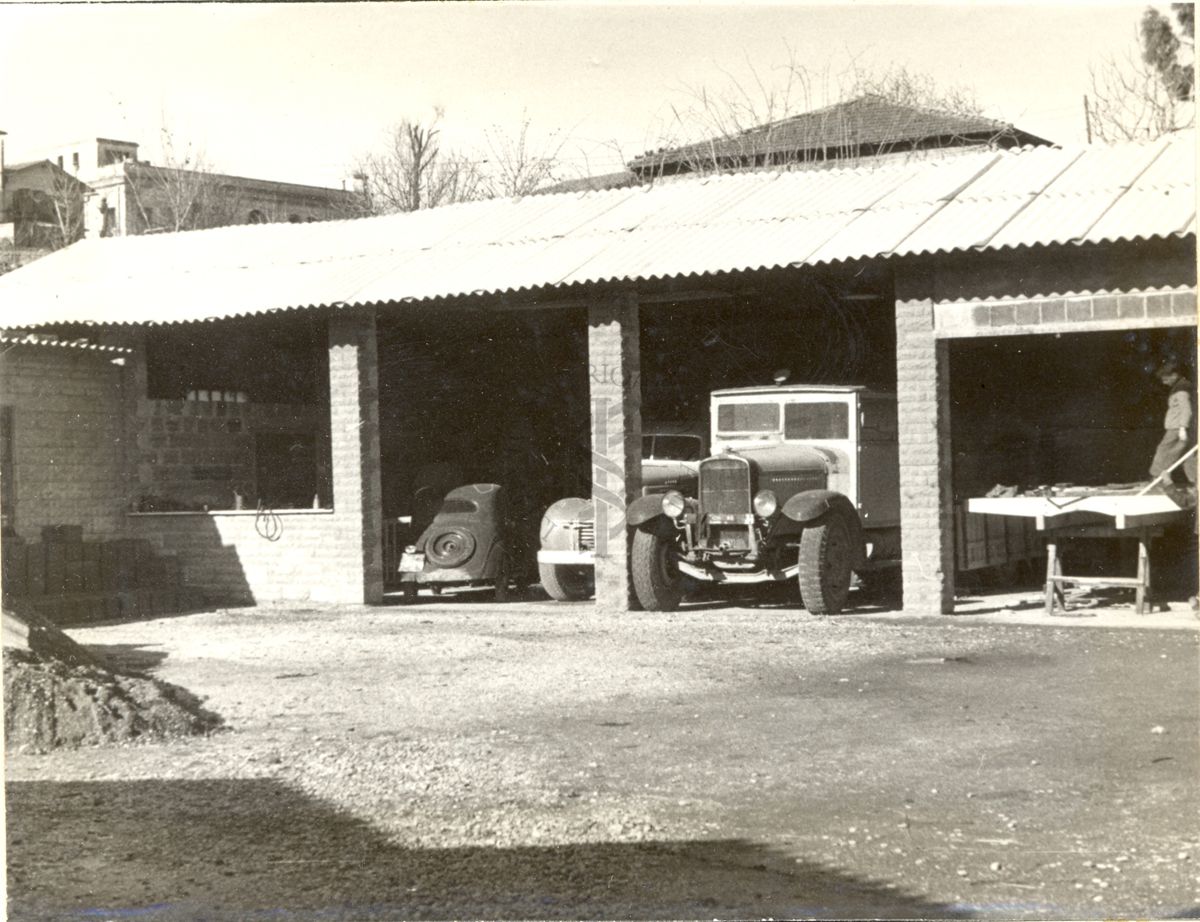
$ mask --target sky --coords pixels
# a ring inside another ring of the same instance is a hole
[[[388,128],[404,118],[427,120],[441,107],[444,143],[485,161],[490,138],[515,137],[527,121],[534,150],[556,149],[567,176],[606,172],[680,134],[675,113],[693,106],[701,89],[723,99],[739,88],[762,107],[761,85],[783,90],[792,64],[810,77],[807,94],[793,77],[792,101],[797,112],[832,102],[852,71],[904,66],[944,86],[971,90],[985,114],[1059,143],[1084,140],[1083,97],[1090,87],[1089,69],[1109,55],[1134,52],[1142,4],[1089,3],[1019,4],[693,3],[616,2],[336,3],[268,4],[186,3],[0,4],[0,58],[5,76],[0,96],[0,122],[10,163],[43,156],[59,144],[94,136],[138,141],[141,158],[158,163],[164,126],[180,150],[192,145],[214,169],[233,174],[340,187],[358,156],[380,144]]]

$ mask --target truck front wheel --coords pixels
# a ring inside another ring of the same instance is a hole
[[[671,611],[677,609],[683,594],[683,579],[678,567],[678,548],[676,542],[649,529],[639,528],[634,532],[630,561],[633,586],[636,598],[645,611]]]
[[[593,577],[591,568],[558,564],[539,563],[539,571],[540,581],[547,594],[557,601],[581,601],[593,594]]]
[[[802,531],[799,552],[799,569],[798,580],[802,603],[812,615],[837,614],[845,606],[851,582],[852,564],[855,557],[852,541],[852,530],[843,515],[835,511],[828,511]]]

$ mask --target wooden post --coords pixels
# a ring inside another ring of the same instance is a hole
[[[1149,538],[1146,529],[1140,529],[1138,533],[1138,553],[1136,599],[1135,608],[1137,615],[1145,614],[1149,579]]]
[[[1055,577],[1060,569],[1057,558],[1057,540],[1051,535],[1047,535],[1047,553],[1045,595],[1045,610],[1047,615],[1052,615],[1054,610],[1054,598],[1057,585]]]

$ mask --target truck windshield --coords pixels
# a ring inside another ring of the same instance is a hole
[[[739,403],[735,404],[719,404],[718,409],[718,431],[724,433],[746,433],[777,432],[779,428],[780,407],[778,403]]]
[[[785,404],[785,414],[784,439],[849,439],[849,409],[847,404],[842,402],[806,402]]]
[[[699,437],[688,435],[666,435],[643,436],[643,457],[650,459],[681,461],[692,461],[700,459],[702,452],[702,442]]]

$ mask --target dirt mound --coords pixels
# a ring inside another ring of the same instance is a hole
[[[29,614],[4,612],[4,662],[5,748],[44,751],[60,747],[74,747],[142,740],[156,740],[209,733],[221,727],[221,719],[203,708],[199,700],[184,689],[147,677],[113,672],[50,623]]]

